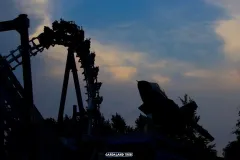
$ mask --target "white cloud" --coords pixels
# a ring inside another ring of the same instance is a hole
[[[52,6],[50,2],[51,1],[45,0],[24,0],[18,1],[20,0],[14,0],[14,1],[16,5],[20,10],[26,14],[28,14],[30,17],[33,16],[37,18],[42,19],[42,20],[41,24],[37,27],[32,35],[30,35],[30,38],[38,36],[39,34],[43,32],[43,27],[51,25],[50,12],[54,9],[50,7]]]
[[[223,8],[230,17],[229,19],[224,19],[217,21],[215,27],[215,31],[224,42],[223,50],[227,58],[233,61],[240,61],[240,29],[239,31],[240,25],[240,9],[239,11],[240,5],[240,1],[238,0],[205,0],[210,3],[218,6]]]
[[[237,61],[239,61],[240,59],[240,29],[239,31],[240,25],[240,19],[233,19],[229,20],[223,20],[218,22],[215,29],[216,33],[222,38],[225,44],[224,45],[224,53],[226,54],[227,58],[230,58],[230,60]]]
[[[28,14],[33,15],[40,18],[45,17],[47,14],[48,16],[48,10],[50,6],[50,4],[48,0],[24,0],[18,1],[20,0],[14,0],[14,1],[16,4],[20,9],[21,10]]]

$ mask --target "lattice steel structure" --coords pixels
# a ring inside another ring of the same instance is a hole
[[[41,122],[44,119],[33,104],[30,56],[35,56],[40,52],[42,52],[51,46],[60,45],[64,46],[68,48],[68,54],[66,64],[61,98],[58,117],[58,121],[60,125],[63,120],[63,116],[66,97],[67,92],[67,88],[70,71],[72,71],[76,91],[79,110],[81,115],[88,115],[89,119],[89,133],[91,133],[92,120],[99,111],[100,105],[104,99],[98,94],[102,83],[97,81],[99,68],[94,66],[95,58],[95,53],[90,51],[90,46],[91,42],[90,39],[85,39],[84,30],[71,21],[63,21],[65,20],[55,21],[52,25],[52,29],[48,27],[44,27],[44,32],[38,36],[29,41],[28,38],[28,33],[29,21],[26,15],[21,15],[12,21],[0,22],[0,31],[17,30],[21,36],[21,45],[14,50],[7,56],[0,56],[0,102],[1,142],[1,159],[7,158],[7,152],[15,152],[20,149],[19,146],[15,146],[17,141],[21,140],[20,131],[23,130],[22,126],[27,126]],[[84,80],[86,81],[86,87],[88,99],[87,100],[88,104],[87,111],[83,106],[82,98],[75,60],[74,55],[75,52],[83,69]],[[24,88],[20,84],[12,71],[21,65],[23,66]],[[17,139],[12,138],[18,134]],[[24,157],[24,155],[19,156],[16,153],[15,156]],[[27,144],[31,146],[32,142]]]

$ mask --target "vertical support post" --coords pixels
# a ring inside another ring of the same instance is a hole
[[[29,50],[30,49],[29,42],[29,34],[28,29],[30,24],[27,15],[23,14],[22,15],[18,15],[20,16],[14,20],[16,29],[20,34],[21,42],[21,50],[20,50],[22,57],[23,78],[24,84],[24,104],[26,108],[26,115],[25,119],[26,121],[25,125],[26,135],[24,138],[28,139],[26,145],[26,153],[24,153],[28,159],[32,159],[36,158],[36,155],[35,132],[31,126],[31,123],[33,119],[32,114],[33,104],[32,77],[31,68],[31,64]],[[31,154],[28,153],[30,152]]]
[[[88,116],[89,120],[88,121],[88,135],[91,135],[92,131],[92,115],[90,113]]]
[[[74,56],[74,52],[69,49],[70,50],[68,50],[71,57],[71,66],[73,77],[74,82],[75,86],[75,88],[77,99],[79,109],[80,113],[80,114],[84,114],[85,110],[83,106],[83,104],[81,92],[79,81],[79,78],[78,77],[76,64]]]
[[[29,20],[27,17],[27,15],[21,14],[16,20],[15,18],[16,26],[16,30],[20,33],[21,39],[21,47],[22,47],[20,51],[21,51],[22,57],[23,76],[24,86],[24,101],[27,108],[27,117],[26,117],[28,122],[31,122],[31,110],[33,107],[33,98],[32,83],[32,79],[31,66],[29,50],[30,46],[29,45],[29,34],[28,30],[29,26]]]
[[[73,105],[73,113],[72,118],[75,122],[77,115],[77,106],[75,105]]]
[[[88,104],[88,135],[91,135],[92,134],[92,130],[93,118],[93,112],[92,114],[93,110],[93,104],[92,99],[93,98],[89,97]]]
[[[70,62],[71,64],[70,58],[71,60],[71,54],[68,53],[66,63],[65,69],[64,78],[62,89],[60,104],[58,116],[58,121],[60,124],[60,126],[63,122],[63,117],[65,104],[67,92],[67,88],[69,79],[70,69],[71,71],[70,64],[71,66]]]
[[[0,159],[4,159],[3,160],[5,159],[5,155],[4,140],[5,136],[4,135],[4,114],[5,116],[4,112],[4,108],[5,102],[3,89],[1,88],[2,82],[0,79]]]
[[[5,103],[4,92],[2,86],[3,84],[4,86],[3,79],[6,76],[4,76],[2,68],[0,68],[0,159],[5,159],[4,148],[4,137],[5,139],[4,130],[4,114],[5,116],[4,111]],[[0,54],[0,64],[2,64],[2,57]]]
[[[63,84],[61,97],[59,110],[58,117],[58,122],[59,122],[61,126],[61,124],[63,121],[64,108],[66,99],[67,92],[67,88],[69,79],[70,70],[72,70],[75,87],[75,88],[77,99],[78,104],[80,113],[83,114],[85,113],[85,110],[83,106],[82,98],[79,81],[77,71],[76,64],[74,56],[74,52],[73,50],[69,48],[68,51],[67,59],[66,64],[64,78]]]
[[[72,120],[72,127],[73,135],[77,135],[77,132],[74,131],[76,131],[77,123],[77,105],[73,105],[73,109]]]

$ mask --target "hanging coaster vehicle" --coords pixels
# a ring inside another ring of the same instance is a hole
[[[0,97],[1,139],[3,143],[0,147],[1,152],[0,155],[1,159],[7,159],[9,154],[17,151],[16,143],[12,136],[24,131],[18,139],[25,139],[24,142],[25,146],[19,147],[24,150],[18,149],[19,154],[14,154],[18,157],[24,157],[28,156],[29,150],[33,149],[32,145],[36,147],[37,145],[35,141],[36,137],[41,136],[40,133],[47,132],[47,133],[41,135],[52,135],[44,127],[39,131],[40,128],[32,127],[43,122],[43,118],[38,110],[35,106],[33,101],[32,80],[30,57],[35,56],[39,53],[52,46],[58,45],[62,45],[68,48],[68,53],[65,70],[64,79],[60,104],[58,118],[58,122],[60,127],[63,120],[64,109],[66,97],[68,81],[70,71],[72,71],[74,80],[79,112],[81,116],[87,115],[89,119],[89,123],[88,134],[91,134],[92,123],[98,121],[94,118],[95,113],[99,112],[100,105],[104,99],[98,94],[102,83],[97,80],[99,69],[99,67],[94,66],[95,58],[95,53],[90,51],[91,39],[85,39],[84,30],[71,21],[66,21],[62,20],[53,22],[52,29],[48,27],[44,27],[44,32],[29,41],[29,35],[28,31],[29,25],[29,20],[24,13],[13,20],[0,22],[0,32],[15,30],[20,34],[21,40],[21,44],[16,50],[11,51],[9,55],[5,56],[0,55]],[[83,105],[80,87],[74,55],[75,52],[83,70],[84,79],[86,82],[87,98],[88,106],[86,110]],[[24,87],[19,83],[13,72],[21,64],[23,68],[23,77]],[[33,157],[36,157],[38,153],[34,153]]]

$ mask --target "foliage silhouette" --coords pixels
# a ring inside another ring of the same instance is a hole
[[[135,131],[138,131],[143,132],[147,123],[147,117],[141,114],[140,114],[138,118],[136,119],[135,124]]]
[[[199,120],[200,120],[200,116],[198,116],[196,110],[195,110],[191,116],[191,123],[187,123],[190,124],[186,126],[186,130],[184,136],[183,134],[183,139],[185,139],[192,142],[197,147],[202,149],[204,153],[208,154],[213,157],[216,157],[217,153],[217,151],[213,148],[215,148],[215,144],[212,144],[210,140],[205,137],[201,135],[196,131],[195,126],[191,125],[192,124],[198,124]],[[193,101],[187,94],[185,94],[183,100],[181,97],[180,100],[184,106],[185,105]]]
[[[135,125],[134,127],[127,125],[125,119],[119,114],[112,115],[110,120],[106,119],[101,112],[98,117],[98,122],[94,124],[93,131],[93,135],[104,136],[109,136],[126,134],[132,132],[144,132],[146,124],[149,124],[150,120],[144,115],[140,114],[135,121]],[[210,157],[216,157],[215,144],[212,144],[207,138],[200,135],[196,130],[193,124],[199,122],[200,118],[197,114],[196,110],[189,115],[192,122],[187,123],[182,132],[176,132],[173,138],[182,142],[186,142],[192,146],[194,146],[205,155],[207,155]],[[63,132],[62,136],[66,137],[70,137],[77,136],[81,135],[87,127],[87,118],[81,118],[83,119],[78,118],[74,120],[72,117],[65,116],[63,123]],[[45,123],[49,126],[57,129],[57,122],[52,118],[45,119]],[[187,94],[184,97],[180,99],[183,105],[185,105],[193,101]],[[161,128],[155,127],[156,132],[161,132]],[[238,130],[236,130],[236,133],[239,133],[239,126],[240,122],[238,122]],[[176,123],[178,122],[173,122]]]
[[[99,118],[98,124],[93,128],[94,132],[93,130],[94,133],[99,135],[102,136],[108,136],[113,134],[113,130],[111,124],[111,123],[108,119],[107,121],[103,115],[102,113]]]
[[[127,126],[125,121],[123,117],[117,113],[114,115],[112,115],[111,120],[111,125],[113,129],[116,133],[125,134],[127,129]]]
[[[223,154],[225,159],[228,160],[236,160],[234,159],[239,160],[240,158],[240,151],[239,153],[240,149],[240,110],[238,114],[239,118],[235,126],[236,128],[232,133],[236,135],[236,140],[234,141],[229,142],[227,146],[223,149]]]
[[[240,118],[237,120],[237,122],[235,126],[236,128],[233,132],[233,134],[235,134],[238,141],[240,141]],[[240,111],[239,110],[238,116],[240,117]]]

